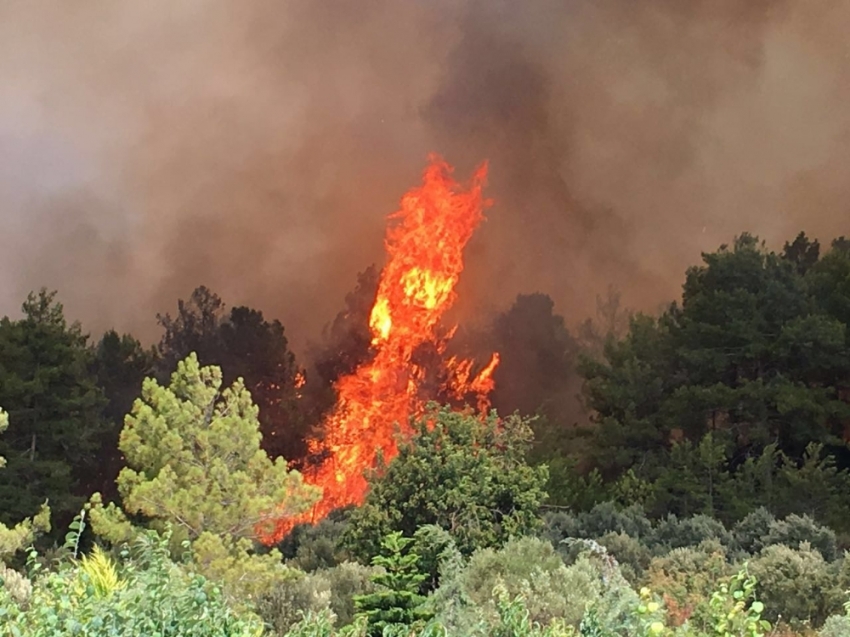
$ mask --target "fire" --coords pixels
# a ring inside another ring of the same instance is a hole
[[[490,203],[482,198],[487,164],[477,169],[467,190],[460,187],[450,176],[452,169],[442,160],[433,156],[423,175],[423,183],[403,196],[399,211],[391,215],[385,243],[388,259],[382,273],[369,321],[375,358],[337,382],[338,402],[324,424],[324,439],[309,441],[310,451],[325,457],[320,466],[305,475],[306,481],[322,488],[322,498],[307,515],[280,520],[266,540],[271,543],[281,540],[297,523],[318,521],[337,508],[362,502],[368,489],[363,470],[374,467],[379,452],[387,462],[397,455],[396,432],[408,433],[410,415],[422,412],[423,402],[419,389],[427,371],[414,361],[414,352],[424,344],[432,344],[441,355],[453,333],[438,335],[440,319],[456,300],[455,287],[463,269],[463,250],[483,217],[483,209]],[[496,354],[482,372],[473,376],[473,361],[451,358],[444,364],[442,393],[459,400],[474,393],[479,410],[489,409],[487,396],[493,387],[492,374],[499,360]]]

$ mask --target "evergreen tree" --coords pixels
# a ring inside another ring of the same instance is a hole
[[[0,402],[8,411],[14,425],[0,441],[0,455],[6,456],[7,466],[0,488],[0,523],[12,524],[37,512],[45,500],[49,502],[59,528],[66,524],[83,503],[83,485],[100,464],[98,453],[104,435],[110,426],[102,416],[105,399],[91,371],[92,353],[79,326],[68,324],[55,294],[43,290],[37,294],[30,294],[23,306],[24,318],[13,321],[7,317],[0,320]]]
[[[222,373],[216,366],[201,367],[196,356],[192,355],[178,364],[169,386],[161,386],[155,379],[147,379],[121,433],[119,447],[128,462],[118,476],[118,490],[122,500],[122,509],[112,504],[104,508],[99,493],[93,498],[92,523],[96,533],[116,543],[136,535],[127,515],[142,519],[155,529],[173,528],[176,541],[187,539],[191,544],[194,558],[206,575],[243,587],[256,584],[256,592],[268,585],[281,564],[277,551],[268,556],[252,555],[265,528],[281,517],[296,515],[309,508],[318,495],[315,489],[304,484],[299,473],[289,470],[283,458],[272,461],[260,447],[258,410],[241,380],[222,391]]]
[[[595,459],[609,478],[639,463],[650,469],[664,464],[664,452],[677,440],[700,441],[706,433],[713,432],[718,442],[731,445],[733,457],[744,458],[774,442],[791,458],[801,458],[810,441],[841,447],[844,424],[850,416],[850,408],[840,394],[840,387],[850,375],[850,353],[846,341],[847,325],[820,308],[800,270],[815,274],[821,263],[810,264],[814,248],[796,247],[803,256],[784,258],[768,251],[753,237],[743,234],[731,248],[722,247],[718,252],[704,255],[705,265],[688,270],[681,305],[675,304],[657,320],[638,316],[625,339],[607,346],[604,359],[585,361],[582,368],[587,382],[587,394],[597,426],[594,436]]]
[[[703,255],[704,264],[687,271],[682,299],[657,318],[635,316],[625,338],[607,343],[602,358],[585,358],[581,365],[588,405],[593,411],[585,469],[599,469],[606,482],[627,479],[651,486],[650,510],[684,514],[705,513],[733,521],[763,503],[773,510],[802,501],[779,486],[813,468],[811,444],[827,455],[843,452],[850,418],[850,324],[850,258],[840,242],[821,258],[819,245],[801,233],[780,255],[769,251],[754,237],[746,234],[714,253]],[[836,521],[835,506],[822,504],[818,515]],[[837,475],[823,483],[835,489],[841,481]],[[819,502],[834,502],[825,490]],[[779,467],[788,467],[788,480],[784,480]],[[816,514],[805,508],[792,511]]]
[[[98,491],[110,502],[116,497],[115,480],[123,464],[123,459],[118,446],[118,440],[125,418],[139,394],[145,378],[153,373],[157,353],[152,349],[145,349],[138,340],[129,335],[121,335],[110,329],[101,339],[93,349],[92,371],[107,401],[103,412],[110,429],[103,435],[100,446],[98,470],[91,473],[85,482],[87,493]]]
[[[421,608],[427,598],[419,593],[420,586],[428,577],[419,571],[420,556],[410,547],[415,540],[403,536],[401,532],[392,532],[381,541],[381,553],[372,559],[372,565],[384,569],[370,578],[377,586],[377,590],[372,593],[353,598],[357,609],[367,620],[367,636],[372,637],[383,637],[385,630],[408,630],[412,627],[431,618],[432,614]]]
[[[0,522],[0,568],[3,564],[3,560],[32,543],[36,533],[50,531],[49,516],[49,509],[45,505],[34,519],[21,521],[14,527],[10,528]],[[0,435],[8,428],[9,423],[7,414],[0,408]],[[0,455],[0,469],[5,468],[5,459]]]
[[[235,307],[228,312],[222,299],[206,287],[202,286],[194,290],[188,301],[179,300],[177,316],[163,315],[157,317],[165,332],[158,347],[159,358],[157,369],[160,380],[166,380],[179,362],[194,352],[202,365],[214,365],[221,368],[225,385],[240,377],[260,408],[260,419],[264,447],[271,456],[299,460],[306,452],[304,440],[310,423],[300,397],[299,387],[303,379],[280,322],[266,320],[261,312],[247,307]]]

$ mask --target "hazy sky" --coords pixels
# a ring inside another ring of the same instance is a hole
[[[461,313],[505,307],[518,292],[547,291],[571,322],[593,311],[596,294],[614,283],[631,306],[651,309],[678,294],[685,267],[746,229],[777,247],[803,229],[825,241],[850,229],[850,39],[850,0],[362,0],[358,2],[311,0],[148,0],[141,2],[7,0],[0,5],[0,314],[15,313],[28,290],[43,286],[58,289],[69,313],[94,331],[113,326],[150,340],[159,336],[154,314],[171,309],[197,285],[206,283],[230,304],[250,304],[281,320],[297,344],[315,335],[341,306],[359,271],[381,259],[384,221],[406,189],[417,183],[429,151],[440,152],[464,178],[481,159],[491,163],[489,195],[497,201],[469,248],[468,267],[461,285]]]

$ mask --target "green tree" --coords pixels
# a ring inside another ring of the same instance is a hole
[[[252,554],[265,527],[277,519],[302,512],[314,502],[318,495],[315,489],[304,484],[299,473],[289,470],[283,458],[272,461],[260,447],[258,410],[240,379],[222,392],[222,373],[216,366],[200,367],[194,354],[179,363],[168,387],[147,378],[121,433],[119,447],[128,462],[117,477],[123,510],[112,504],[103,508],[99,494],[93,498],[92,523],[95,533],[117,543],[135,535],[127,515],[143,518],[157,530],[173,527],[176,539],[190,541],[195,561],[206,575],[227,582],[234,578],[243,586],[257,584],[252,592],[258,594],[277,570],[281,557],[276,551],[266,557]]]
[[[186,356],[194,352],[202,365],[215,365],[221,368],[225,385],[241,378],[260,409],[260,421],[264,447],[271,456],[299,460],[305,453],[304,439],[310,423],[301,404],[299,387],[302,374],[290,349],[282,324],[278,321],[267,321],[261,312],[247,307],[236,307],[228,311],[222,299],[202,285],[193,292],[188,302],[180,299],[175,317],[165,314],[157,317],[165,332],[158,347],[160,358],[157,366],[160,379],[164,380]]]
[[[730,519],[744,515],[760,502],[756,493],[744,507],[727,498],[721,511],[722,491],[729,491],[730,475],[741,469],[753,479],[747,487],[759,484],[770,490],[770,482],[753,473],[757,469],[768,478],[776,473],[764,462],[757,467],[751,460],[772,448],[791,462],[802,461],[811,442],[833,452],[844,447],[845,424],[850,418],[850,405],[846,392],[850,370],[848,328],[841,288],[850,272],[844,251],[836,247],[821,259],[818,244],[801,235],[780,254],[768,251],[756,238],[745,234],[713,253],[703,255],[703,265],[688,269],[681,302],[673,305],[657,319],[635,316],[624,339],[607,343],[602,358],[583,360],[581,367],[594,424],[589,433],[589,468],[598,468],[606,481],[614,480],[632,470],[636,479],[655,484],[659,507],[689,513],[700,511]]]
[[[411,537],[419,527],[430,524],[442,527],[451,534],[462,554],[468,555],[478,548],[501,545],[511,537],[525,534],[537,527],[539,508],[545,497],[546,467],[530,467],[525,458],[532,436],[528,421],[514,415],[501,421],[494,413],[485,418],[432,406],[414,425],[414,436],[400,445],[398,456],[387,466],[381,466],[370,478],[370,490],[363,505],[352,512],[345,541],[355,554],[367,558],[379,553],[381,538],[396,530]]]
[[[97,491],[110,501],[116,497],[115,480],[123,464],[123,458],[117,446],[125,415],[130,412],[134,401],[138,396],[145,378],[153,374],[156,357],[155,350],[144,348],[138,340],[127,334],[121,335],[111,330],[106,332],[94,348],[91,369],[107,401],[103,413],[110,426],[101,439],[98,470],[91,473],[86,482],[86,492],[91,493]]]
[[[92,352],[86,345],[87,339],[77,324],[69,325],[55,294],[43,290],[37,294],[30,294],[23,306],[23,319],[0,318],[0,402],[8,412],[14,425],[0,441],[0,454],[8,460],[0,492],[0,523],[11,524],[36,513],[47,499],[60,528],[78,511],[82,503],[85,478],[97,470],[102,438],[110,427],[101,414],[106,401],[91,372]]]
[[[820,255],[820,243],[816,240],[812,241],[807,236],[805,232],[800,232],[793,242],[786,242],[782,254],[783,258],[793,263],[799,274],[804,275],[818,262]]]
[[[45,505],[35,518],[22,521],[14,527],[10,528],[0,522],[0,567],[2,567],[3,560],[32,543],[36,533],[50,531],[49,516],[49,510]],[[8,415],[0,408],[0,433],[4,432],[9,426]],[[5,468],[5,459],[0,455],[0,469]]]
[[[371,637],[383,637],[385,629],[409,628],[431,618],[432,614],[421,607],[427,598],[419,593],[420,586],[428,577],[419,571],[419,555],[412,549],[413,539],[404,537],[401,532],[392,532],[381,541],[381,553],[372,559],[372,565],[384,569],[371,577],[372,582],[377,585],[377,590],[354,598],[356,609],[365,616],[367,621],[367,634]]]
[[[850,241],[842,237],[833,241],[831,250],[820,259],[807,273],[807,280],[812,294],[817,301],[819,307],[830,316],[836,319],[846,326],[850,325]],[[850,329],[845,334],[850,344]]]
[[[539,294],[519,295],[510,309],[497,317],[493,330],[491,351],[499,351],[500,362],[494,373],[496,385],[493,395],[493,406],[501,413],[519,412],[524,415],[544,414],[549,422],[563,426],[571,425],[578,419],[580,410],[577,398],[580,388],[580,381],[574,369],[579,347],[566,326],[563,318],[554,312],[554,303],[548,295]]]

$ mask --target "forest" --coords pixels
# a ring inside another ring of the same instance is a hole
[[[488,413],[439,395],[414,417],[393,458],[365,468],[368,490],[362,503],[339,508],[314,523],[299,523],[269,543],[275,522],[308,513],[322,495],[305,477],[321,462],[322,423],[336,402],[338,381],[375,355],[368,321],[380,280],[377,266],[362,271],[339,313],[306,355],[296,359],[282,324],[251,307],[230,307],[213,291],[201,285],[171,313],[157,316],[162,338],[154,347],[115,331],[93,335],[66,317],[60,291],[35,290],[23,301],[21,317],[0,319],[0,634],[17,636],[90,635],[368,636],[393,635],[792,637],[850,635],[850,351],[850,240],[840,237],[823,245],[802,232],[777,251],[746,232],[685,271],[680,297],[658,314],[631,312],[613,289],[599,295],[597,315],[571,328],[544,292],[522,294],[501,313],[459,329],[447,352],[480,360],[498,351]]]

